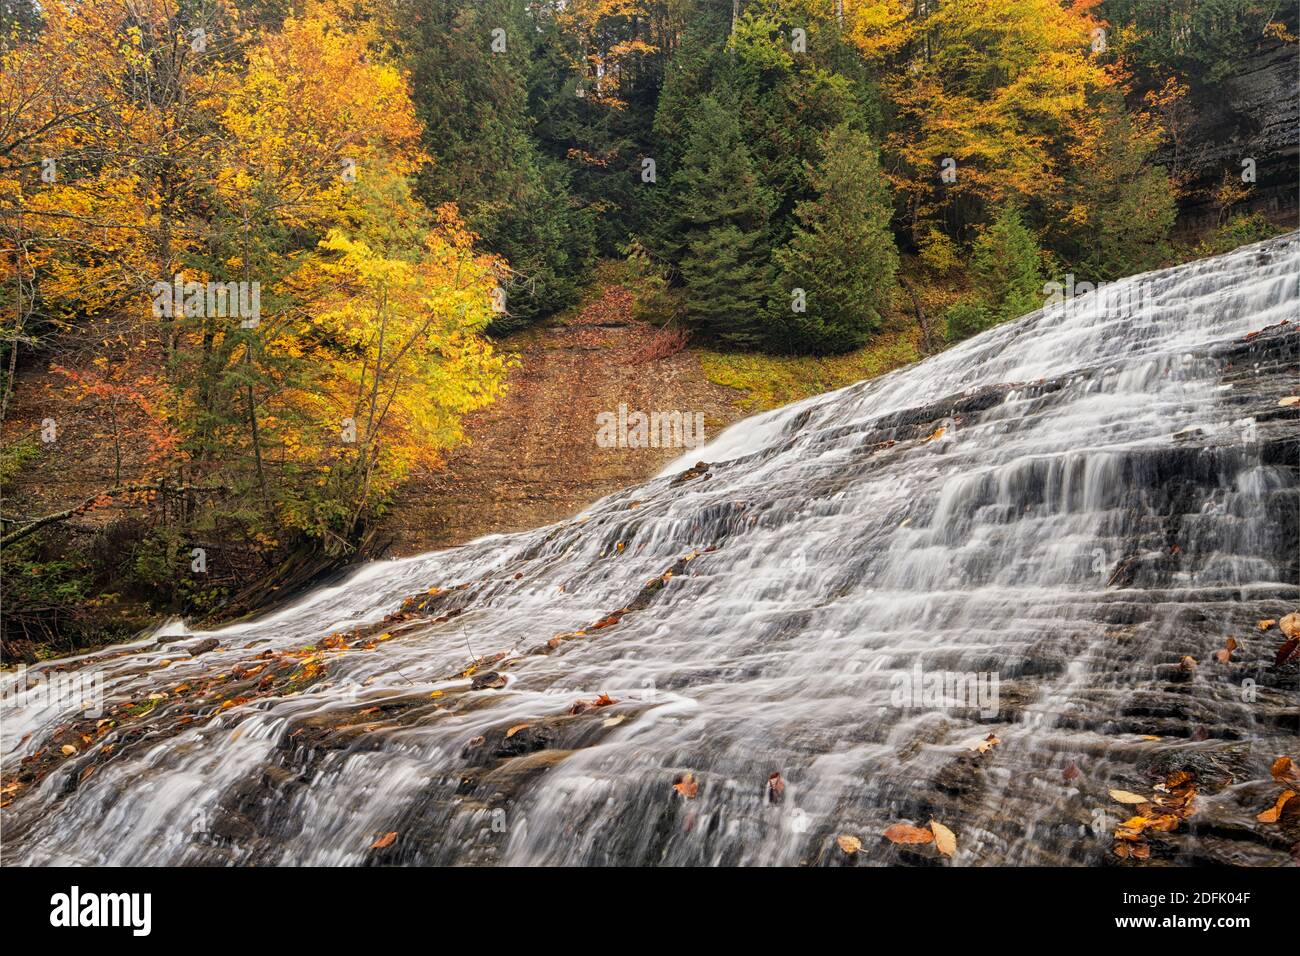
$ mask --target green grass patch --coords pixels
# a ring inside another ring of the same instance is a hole
[[[920,359],[919,332],[913,328],[881,333],[861,349],[838,356],[782,356],[757,353],[730,353],[701,349],[695,350],[706,377],[712,382],[738,390],[743,394],[736,401],[738,407],[751,412],[763,411],[814,395],[837,389],[907,365]]]

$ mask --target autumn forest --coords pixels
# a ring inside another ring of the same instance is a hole
[[[1044,305],[1045,283],[1100,283],[1227,249],[1282,231],[1252,200],[1260,179],[1237,157],[1208,174],[1189,160],[1196,116],[1245,56],[1295,45],[1295,8],[1259,0],[2,0],[0,14],[0,384],[3,390],[4,661],[13,662],[128,637],[156,614],[235,618],[367,554],[375,525],[414,470],[432,470],[465,439],[464,418],[499,401],[521,363],[515,338],[574,308],[613,273],[664,356],[688,346],[751,370],[850,360],[902,334],[910,362]],[[1193,233],[1175,227],[1193,205],[1214,220]]]

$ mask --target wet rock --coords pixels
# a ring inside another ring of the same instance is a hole
[[[981,756],[976,754],[962,754],[944,766],[935,777],[934,784],[940,791],[957,797],[968,798],[978,794],[985,786]]]
[[[208,638],[201,641],[189,649],[190,655],[195,657],[213,650],[220,646],[219,640],[215,638]]]
[[[496,758],[511,758],[552,747],[560,736],[553,726],[545,724],[532,724],[517,730],[512,735],[508,731],[486,749]]]
[[[471,687],[474,690],[493,689],[499,689],[505,687],[507,683],[507,678],[502,674],[496,671],[488,671],[481,674],[474,675],[471,681]]]
[[[670,485],[674,487],[703,476],[707,477],[711,466],[709,463],[701,461],[696,463],[694,466],[682,472],[673,479]]]

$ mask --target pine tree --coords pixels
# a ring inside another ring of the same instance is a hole
[[[794,352],[839,353],[861,346],[880,325],[881,314],[890,303],[899,259],[890,229],[891,203],[871,138],[844,125],[832,130],[822,141],[823,158],[809,174],[817,199],[799,203],[795,211],[797,224],[790,242],[775,256],[781,280],[773,301],[773,314],[783,328],[781,346]],[[792,299],[802,289],[801,302]]]
[[[684,312],[687,322],[706,337],[731,347],[752,348],[764,345],[770,332],[765,328],[764,303],[770,278],[768,227],[773,201],[762,187],[733,111],[711,96],[700,100],[690,131],[681,170],[674,176],[674,196],[678,220],[671,246],[677,255],[686,297]]]

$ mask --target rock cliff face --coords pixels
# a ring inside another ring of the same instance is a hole
[[[1256,181],[1252,194],[1239,209],[1245,212],[1261,211],[1277,218],[1294,217],[1297,210],[1297,161],[1300,157],[1300,99],[1297,95],[1297,83],[1300,78],[1300,45],[1279,43],[1263,47],[1242,61],[1238,70],[1214,89],[1197,92],[1192,121],[1177,147],[1167,145],[1156,157],[1164,165],[1187,176],[1187,192],[1178,224],[1179,231],[1195,231],[1214,225],[1218,214],[1209,194],[1219,185],[1225,172],[1240,175],[1244,158],[1255,159]]]

